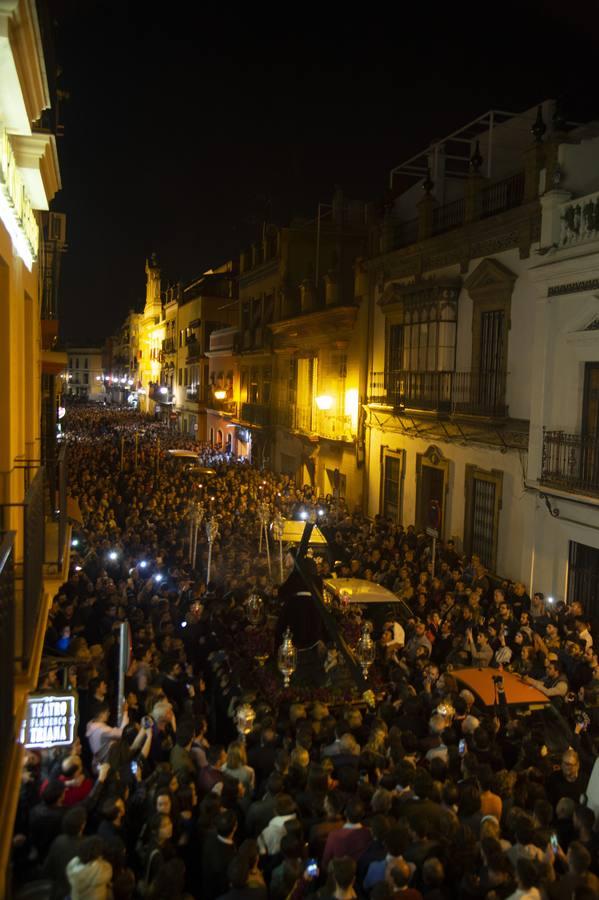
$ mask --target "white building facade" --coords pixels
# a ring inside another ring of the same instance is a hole
[[[539,397],[552,389],[549,372],[540,383],[539,362],[551,340],[537,299],[543,276],[541,231],[548,186],[566,139],[572,165],[578,165],[572,147],[583,147],[585,159],[590,156],[580,133],[560,122],[548,129],[552,106],[548,104],[521,114],[489,113],[393,170],[391,184],[395,196],[388,208],[379,253],[368,261],[371,299],[369,388],[364,412],[368,510],[422,530],[437,524],[441,539],[453,538],[467,554],[477,554],[490,571],[550,594],[559,577],[563,586],[569,550],[561,537],[547,544],[538,522],[548,512],[536,486],[541,462],[543,426],[581,428],[571,415],[558,425],[560,400],[550,420],[539,422],[545,406]],[[589,299],[575,322],[567,317],[556,327],[585,328],[599,313],[598,301]],[[571,397],[581,391],[582,363],[576,370],[576,388],[560,386]],[[397,190],[397,179],[415,182],[406,190]],[[573,353],[572,340],[564,337],[564,354]],[[599,344],[599,331],[580,340]],[[552,529],[561,529],[553,516]],[[593,545],[599,547],[598,529]]]
[[[551,187],[542,198],[543,213],[540,256],[531,274],[535,291],[535,317],[529,459],[527,485],[536,495],[532,568],[534,581],[559,600],[580,600],[590,618],[599,620],[599,138],[590,136],[577,143],[561,143],[554,169],[546,174]]]
[[[104,401],[106,396],[102,358],[102,349],[91,347],[73,347],[68,349],[68,365],[66,379],[66,396],[94,402]]]

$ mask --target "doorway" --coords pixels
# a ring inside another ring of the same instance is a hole
[[[433,500],[437,502],[439,509],[439,535],[443,535],[445,516],[445,501],[448,472],[448,460],[444,460],[436,449],[432,448],[425,454],[418,454],[417,459],[416,474],[417,478],[416,505],[416,531],[424,531],[429,525],[429,511]]]
[[[599,549],[575,542],[570,540],[569,547],[569,557],[567,591],[567,599],[568,603],[578,600],[583,606],[585,614],[595,627],[599,624]]]

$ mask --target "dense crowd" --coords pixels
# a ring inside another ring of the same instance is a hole
[[[587,900],[599,897],[599,836],[589,783],[599,737],[599,668],[590,625],[579,603],[556,603],[518,583],[495,581],[476,557],[464,558],[451,540],[440,544],[433,562],[429,540],[414,528],[346,509],[343,502],[228,456],[134,413],[78,406],[66,413],[70,492],[80,507],[82,524],[74,529],[70,576],[51,603],[39,690],[72,690],[78,697],[78,736],[72,747],[26,753],[13,846],[15,882],[38,882],[40,897],[105,900],[135,897],[246,900],[299,900],[303,897],[386,900],[502,900]],[[357,686],[335,676],[345,669],[326,628],[318,629],[316,650],[298,644],[300,662],[287,691],[276,668],[277,621],[290,592],[279,583],[275,542],[270,561],[259,541],[260,509],[318,520],[330,548],[308,561],[314,576],[360,577],[386,586],[399,600],[380,617],[354,607],[338,610],[338,627],[349,636],[370,617],[377,656],[369,677],[375,691],[366,703]],[[549,709],[527,712],[506,705],[500,673],[514,672],[550,698]],[[497,669],[497,703],[487,707],[451,674],[462,665]],[[124,619],[130,624],[131,652],[122,710],[118,706],[118,632]],[[194,568],[190,560],[191,513],[200,501],[204,509]],[[258,628],[249,623],[245,604],[250,593],[261,597],[265,615]],[[238,732],[235,710],[248,702],[256,715],[248,735]],[[205,523],[213,517],[218,524],[209,583],[205,580],[209,548]],[[198,452],[198,465],[167,453],[174,447]],[[304,684],[301,656],[314,650]],[[251,651],[266,639],[268,662]]]

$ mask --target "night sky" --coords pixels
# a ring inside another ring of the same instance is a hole
[[[329,201],[337,183],[349,197],[378,201],[386,188],[389,170],[405,158],[491,108],[520,111],[547,97],[564,96],[567,119],[599,118],[599,20],[596,2],[424,3],[421,17],[406,4],[378,5],[281,4],[277,6],[207,4],[200,2],[142,3],[51,0],[61,89],[71,94],[62,111],[65,134],[59,142],[63,188],[54,205],[68,214],[68,245],[61,280],[61,327],[64,340],[101,342],[144,297],[144,257],[156,251],[166,280],[187,280],[239,253],[260,231],[264,218],[285,225],[293,214],[315,216],[318,201]]]

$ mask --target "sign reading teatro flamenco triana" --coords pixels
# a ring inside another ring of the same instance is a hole
[[[76,694],[64,692],[51,694],[33,694],[28,696],[25,715],[21,731],[20,742],[27,748],[45,748],[70,745],[74,742],[77,717]]]
[[[16,250],[27,266],[31,270],[33,262],[37,257],[39,244],[39,227],[30,201],[18,168],[12,147],[6,129],[0,127],[0,219],[8,230]]]

